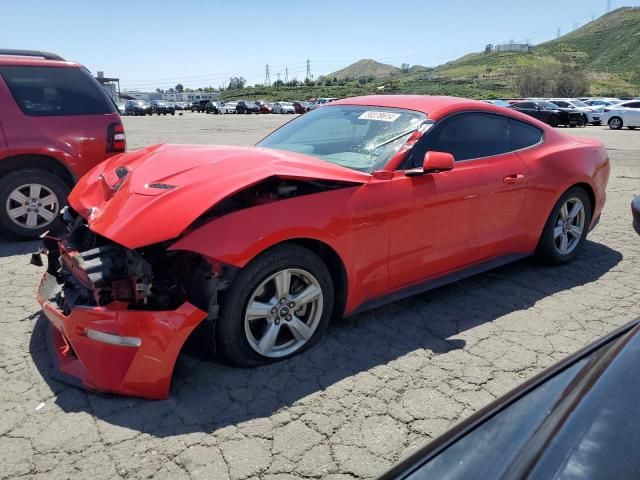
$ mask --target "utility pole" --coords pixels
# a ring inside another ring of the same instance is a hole
[[[270,78],[270,73],[269,66],[270,65],[266,64],[265,71],[265,86],[267,87],[271,85]]]
[[[310,61],[311,60],[307,59],[306,64],[306,79],[310,79],[311,77],[311,70]]]

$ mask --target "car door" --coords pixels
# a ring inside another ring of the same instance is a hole
[[[625,126],[633,126],[637,127],[640,126],[640,101],[636,102],[631,102],[625,105],[628,109],[624,111],[624,117],[623,119]]]
[[[519,251],[526,238],[520,215],[527,191],[526,172],[525,165],[511,146],[508,119],[501,115],[477,112],[464,112],[441,120],[413,150],[412,161],[420,165],[426,151],[441,151],[453,154],[456,160],[454,170],[415,177],[406,177],[402,171],[395,172],[392,182],[390,205],[393,205],[390,230],[389,269],[389,288],[394,289],[448,273],[481,261]]]

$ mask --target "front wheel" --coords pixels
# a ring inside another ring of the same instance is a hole
[[[572,187],[558,200],[551,213],[544,228],[535,253],[537,258],[543,263],[559,265],[567,263],[574,259],[582,248],[586,238],[592,214],[592,208],[591,201],[585,190],[579,187]]]
[[[215,335],[217,350],[224,358],[234,365],[248,367],[265,364],[288,358],[309,348],[316,343],[328,325],[333,310],[334,288],[330,273],[324,262],[312,251],[294,244],[286,244],[267,250],[240,271],[221,303],[220,315],[215,324]]]
[[[558,127],[558,118],[556,115],[552,115],[549,119],[549,125],[554,128]]]

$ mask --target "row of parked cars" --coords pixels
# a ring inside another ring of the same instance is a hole
[[[640,99],[624,100],[613,98],[528,98],[526,99],[488,100],[486,102],[516,110],[538,119],[554,127],[562,126],[572,127],[607,124],[611,129],[618,130],[626,127],[632,130],[640,126]]]
[[[337,98],[316,98],[311,101],[296,101],[292,102],[284,101],[271,102],[242,100],[222,102],[207,100],[198,100],[191,102],[172,102],[157,100],[148,102],[144,100],[128,100],[117,104],[121,115],[141,116],[154,114],[161,115],[175,115],[175,111],[184,110],[194,112],[221,114],[232,114],[236,113],[243,114],[265,114],[269,113],[280,114],[302,114],[324,104],[332,102]]]

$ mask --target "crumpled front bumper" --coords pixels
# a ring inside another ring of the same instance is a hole
[[[61,381],[97,391],[155,399],[166,399],[169,395],[172,374],[177,357],[187,338],[197,325],[207,317],[207,313],[186,302],[177,309],[172,311],[128,310],[125,304],[116,302],[102,307],[76,307],[66,316],[51,300],[60,287],[52,274],[45,273],[39,287],[37,297],[44,313],[51,322],[50,350],[54,363],[54,377]]]

